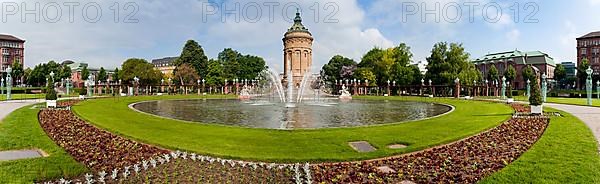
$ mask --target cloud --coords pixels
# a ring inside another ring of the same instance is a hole
[[[514,29],[510,30],[510,31],[506,33],[506,38],[511,42],[518,42],[520,38],[521,34],[521,32],[517,29]]]

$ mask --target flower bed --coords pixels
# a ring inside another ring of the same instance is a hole
[[[487,176],[499,170],[515,160],[532,146],[542,135],[550,119],[542,117],[528,119],[514,118],[491,130],[455,143],[411,154],[384,159],[347,163],[341,163],[321,164],[313,166],[313,178],[316,183],[397,183],[404,181],[410,181],[420,183],[475,183]],[[376,167],[386,166],[394,170],[394,172],[383,172]]]
[[[145,159],[149,159],[169,152],[166,150],[143,144],[138,143],[99,129],[85,122],[74,115],[71,111],[65,110],[56,110],[46,109],[39,112],[39,121],[42,127],[50,138],[60,146],[64,148],[74,159],[84,164],[93,170],[97,171],[106,170],[106,171],[131,165]]]
[[[528,105],[523,104],[519,103],[512,103],[511,105],[514,110],[515,108],[515,112],[520,113],[530,113],[530,106]]]
[[[66,100],[62,101],[58,101],[57,104],[58,107],[69,107],[74,105],[80,102],[80,100]]]

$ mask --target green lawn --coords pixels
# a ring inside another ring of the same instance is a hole
[[[50,178],[54,179],[66,176],[77,176],[87,171],[86,167],[72,159],[68,153],[54,143],[45,133],[38,123],[37,116],[39,109],[30,109],[31,105],[17,110],[12,113],[5,119],[0,122],[0,150],[14,150],[38,148],[44,151],[50,155],[49,157],[11,161],[0,161],[0,183],[30,183]]]
[[[564,112],[558,111],[566,117],[553,117],[549,126],[546,130],[542,138],[529,150],[517,160],[505,168],[482,181],[482,183],[600,183],[600,156],[597,152],[597,143],[591,131],[585,124],[575,117]],[[545,109],[553,112],[558,110]]]
[[[550,103],[564,104],[571,105],[578,105],[587,106],[587,99],[585,98],[567,98],[551,97],[547,97],[547,102]],[[523,101],[527,102],[529,101],[527,97],[525,96],[514,96],[515,101]],[[593,106],[598,107],[600,107],[600,100],[596,99],[595,97],[592,101]],[[476,98],[491,99],[498,99],[498,97],[478,97]]]
[[[297,130],[293,131],[279,130],[254,129],[182,122],[175,120],[160,118],[137,112],[128,108],[128,104],[141,101],[174,98],[190,98],[179,96],[165,96],[161,97],[150,97],[112,98],[88,100],[73,108],[79,116],[98,126],[128,137],[148,143],[162,146],[167,148],[192,151],[220,157],[252,160],[290,162],[315,161],[341,161],[374,158],[410,152],[454,141],[480,132],[496,126],[511,117],[512,111],[510,107],[498,103],[441,99],[394,97],[364,97],[365,99],[380,100],[384,99],[395,100],[434,101],[453,105],[457,108],[453,113],[437,118],[415,122],[373,127],[347,128],[312,130]],[[348,141],[367,140],[379,150],[371,153],[359,153],[348,147]],[[386,145],[397,143],[409,144],[409,148],[398,150],[387,149]]]
[[[40,99],[45,98],[45,94],[12,94],[11,97],[12,100],[31,99]],[[1,96],[0,94],[0,101],[2,101],[6,100],[6,94],[2,94]],[[5,93],[7,92],[5,91],[4,91]]]

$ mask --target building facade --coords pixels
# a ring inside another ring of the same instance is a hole
[[[562,62],[561,65],[565,68],[566,74],[566,78],[576,78],[577,74],[577,67],[575,63],[573,62]]]
[[[172,78],[173,76],[173,71],[174,71],[176,67],[174,64],[175,60],[179,58],[177,57],[167,57],[165,58],[152,60],[152,63],[156,69],[158,69],[165,77],[166,78]]]
[[[2,54],[0,58],[0,72],[5,72],[5,69],[12,65],[14,61],[17,62],[24,66],[24,46],[25,40],[23,40],[11,35],[0,34],[0,53]]]
[[[98,79],[98,75],[101,69],[97,68],[89,67],[88,63],[78,62],[69,61],[65,61],[61,64],[63,65],[67,65],[70,69],[71,67],[71,81],[73,85],[73,87],[80,88],[80,87],[84,87],[85,81],[83,78],[82,72],[84,68],[87,68],[89,72],[89,76],[94,76],[94,79]],[[113,80],[112,75],[114,74],[114,70],[109,70],[105,69],[108,79],[109,80],[111,80],[111,83],[118,82]],[[104,82],[106,81],[101,81]]]
[[[593,75],[597,76],[600,75],[600,31],[592,32],[585,35],[576,39],[577,41],[577,62],[578,66],[581,66],[583,60],[586,59],[589,61],[590,66],[593,70]],[[577,86],[581,87],[584,85],[579,84],[581,80],[577,80]]]
[[[516,89],[525,89],[527,84],[522,75],[522,71],[528,66],[532,66],[537,75],[546,74],[548,79],[553,79],[554,75],[554,70],[556,66],[554,59],[547,54],[539,51],[524,52],[517,50],[513,51],[489,54],[475,60],[473,62],[481,73],[485,76],[487,76],[492,65],[495,66],[498,71],[499,77],[498,81],[501,81],[501,78],[510,65],[516,70],[516,76],[512,86]]]
[[[288,30],[284,35],[283,41],[284,47],[284,69],[283,82],[287,83],[288,78],[288,74],[291,70],[292,74],[292,79],[295,86],[299,86],[306,72],[310,72],[312,64],[312,45],[314,39],[311,34],[306,27],[302,24],[302,20],[298,11],[294,20],[294,24]]]

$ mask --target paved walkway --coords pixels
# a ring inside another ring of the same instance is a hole
[[[600,108],[596,107],[581,106],[571,105],[557,104],[549,103],[545,103],[544,105],[570,113],[577,117],[585,123],[592,131],[596,139],[596,140],[600,141]],[[599,145],[599,150],[600,148],[600,143]]]
[[[19,100],[5,101],[1,101],[0,104],[0,122],[9,114],[14,111],[22,107],[30,105],[37,103],[43,102],[45,101],[40,99],[37,99],[33,100]]]

